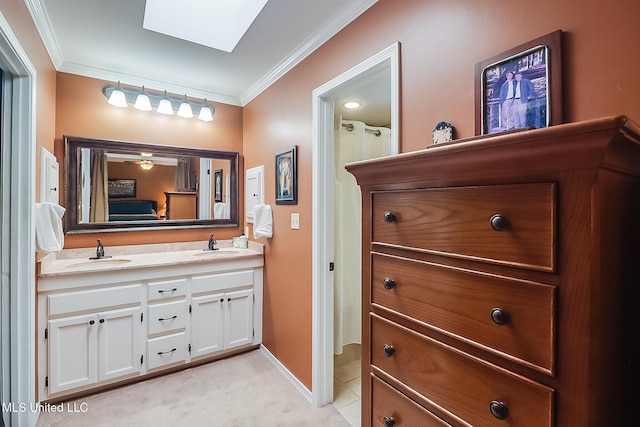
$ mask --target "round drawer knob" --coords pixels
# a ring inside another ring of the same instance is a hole
[[[95,323],[94,319],[93,321],[92,319],[90,322],[89,320],[89,325],[94,325]]]
[[[492,229],[496,231],[503,231],[507,230],[509,226],[509,222],[507,218],[504,216],[500,214],[496,214],[491,217],[490,222]]]
[[[396,221],[396,217],[395,216],[392,212],[388,211],[385,211],[383,215],[383,218],[384,222],[388,224]]]
[[[101,318],[99,321],[99,323],[103,324],[105,321],[105,319]]]
[[[383,281],[383,285],[385,289],[389,290],[393,289],[396,285],[395,281],[392,279],[388,277],[386,277]]]
[[[491,414],[496,418],[502,420],[506,419],[508,415],[508,409],[507,405],[503,402],[497,401],[491,401],[489,407]]]
[[[391,357],[395,353],[395,349],[392,345],[386,344],[383,347],[383,352],[386,357]]]
[[[500,308],[494,308],[491,312],[491,320],[498,325],[505,325],[509,323],[510,319],[509,313]]]
[[[385,427],[393,427],[395,424],[395,419],[392,417],[388,417],[388,416],[383,418],[383,423]]]

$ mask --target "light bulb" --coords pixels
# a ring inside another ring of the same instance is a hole
[[[148,96],[144,90],[144,85],[141,92],[137,95],[137,97],[134,106],[136,109],[144,111],[148,111],[152,110],[150,100]]]
[[[164,96],[161,100],[158,106],[157,111],[158,113],[170,115],[174,114],[173,107],[167,95],[165,90],[164,95]]]
[[[107,102],[111,105],[118,107],[126,107],[128,106],[125,94],[124,93],[118,82],[118,85],[112,91]]]
[[[187,98],[185,93],[185,97],[181,104],[180,103],[179,109],[177,114],[182,117],[187,118],[192,118],[193,114],[191,106],[187,99]]]

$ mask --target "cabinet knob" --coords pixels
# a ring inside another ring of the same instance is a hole
[[[502,420],[506,419],[508,415],[508,409],[507,405],[503,402],[499,401],[491,401],[489,407],[491,414],[496,418]]]
[[[386,344],[383,347],[383,352],[386,357],[391,357],[395,353],[395,349],[392,345]]]
[[[393,427],[395,424],[395,420],[393,417],[389,417],[387,416],[383,418],[383,423],[385,427]]]
[[[105,319],[101,318],[99,321],[100,324],[103,324],[105,321]]]
[[[491,312],[491,318],[495,324],[500,325],[505,325],[509,323],[510,319],[509,313],[500,308],[493,308]]]
[[[90,322],[89,320],[89,325],[94,325],[95,323],[94,319],[93,321],[92,319]]]
[[[396,217],[395,216],[392,212],[388,211],[385,211],[383,215],[383,219],[385,223],[392,223],[396,221]]]
[[[508,219],[504,216],[500,214],[494,214],[490,219],[490,223],[493,230],[498,231],[504,231],[508,229],[509,227],[509,223]]]
[[[393,289],[396,285],[395,281],[392,279],[388,277],[386,277],[383,281],[383,285],[385,289],[389,290]]]

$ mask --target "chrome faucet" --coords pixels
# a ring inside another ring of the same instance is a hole
[[[97,239],[96,257],[92,257],[89,259],[96,259],[111,258],[111,256],[105,256],[104,246],[102,244],[100,239]]]
[[[219,249],[215,247],[217,244],[217,242],[214,237],[214,234],[211,234],[208,244],[208,250],[215,250]]]
[[[96,251],[96,258],[103,258],[105,255],[103,246],[100,239],[97,239],[97,243],[98,243]]]

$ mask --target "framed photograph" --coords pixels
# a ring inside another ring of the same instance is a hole
[[[293,146],[277,152],[275,156],[276,186],[276,204],[297,204],[297,146]]]
[[[541,128],[562,123],[562,98],[561,45],[562,31],[559,30],[509,50],[475,65],[475,135],[488,134],[527,128]]]
[[[108,179],[108,198],[136,198],[136,179]]]
[[[222,169],[218,169],[214,171],[214,196],[215,202],[221,202],[223,201],[222,190],[223,174],[223,170]]]

